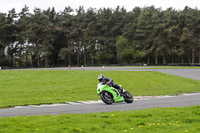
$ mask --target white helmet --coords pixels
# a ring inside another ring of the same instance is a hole
[[[99,82],[102,82],[104,79],[104,75],[102,74],[101,73],[98,77]]]

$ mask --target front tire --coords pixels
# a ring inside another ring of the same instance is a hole
[[[113,96],[110,92],[106,91],[102,91],[100,95],[101,99],[104,103],[109,105],[113,103],[114,101]]]
[[[132,103],[134,100],[132,95],[127,91],[125,91],[123,96],[125,100],[126,103]]]

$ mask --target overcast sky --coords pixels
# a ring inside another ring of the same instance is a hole
[[[173,8],[182,10],[185,6],[188,6],[192,8],[196,8],[200,9],[200,0],[0,0],[0,12],[6,13],[13,8],[15,8],[17,12],[20,12],[22,8],[26,5],[28,6],[31,12],[32,12],[35,7],[37,7],[41,9],[46,9],[49,7],[55,7],[56,11],[63,11],[65,7],[70,6],[74,9],[76,9],[80,6],[84,6],[84,9],[88,9],[90,7],[96,8],[98,9],[102,7],[109,7],[114,9],[115,8],[119,5],[120,7],[125,6],[123,7],[129,11],[133,9],[133,8],[137,6],[142,7],[154,5],[157,8],[161,7],[164,10],[168,8],[169,7],[173,7]]]

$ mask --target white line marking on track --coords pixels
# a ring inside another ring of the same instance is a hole
[[[38,107],[36,108],[43,107],[54,107],[58,106],[77,105],[91,104],[95,104],[104,103],[100,100],[96,101],[85,101],[69,102],[62,103],[48,104],[35,105],[21,106],[16,106],[13,108],[25,108]],[[195,95],[199,95],[200,93],[188,93],[190,94],[175,95],[159,96],[135,96],[134,99],[135,101],[140,100],[148,100],[162,98],[176,97],[179,96]]]

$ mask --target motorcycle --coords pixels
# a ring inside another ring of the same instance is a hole
[[[100,95],[101,100],[106,104],[109,104],[121,102],[132,103],[134,100],[132,95],[127,91],[123,89],[123,91],[121,92],[117,89],[114,88],[109,85],[104,84],[100,83],[99,83],[97,87],[97,94]]]

